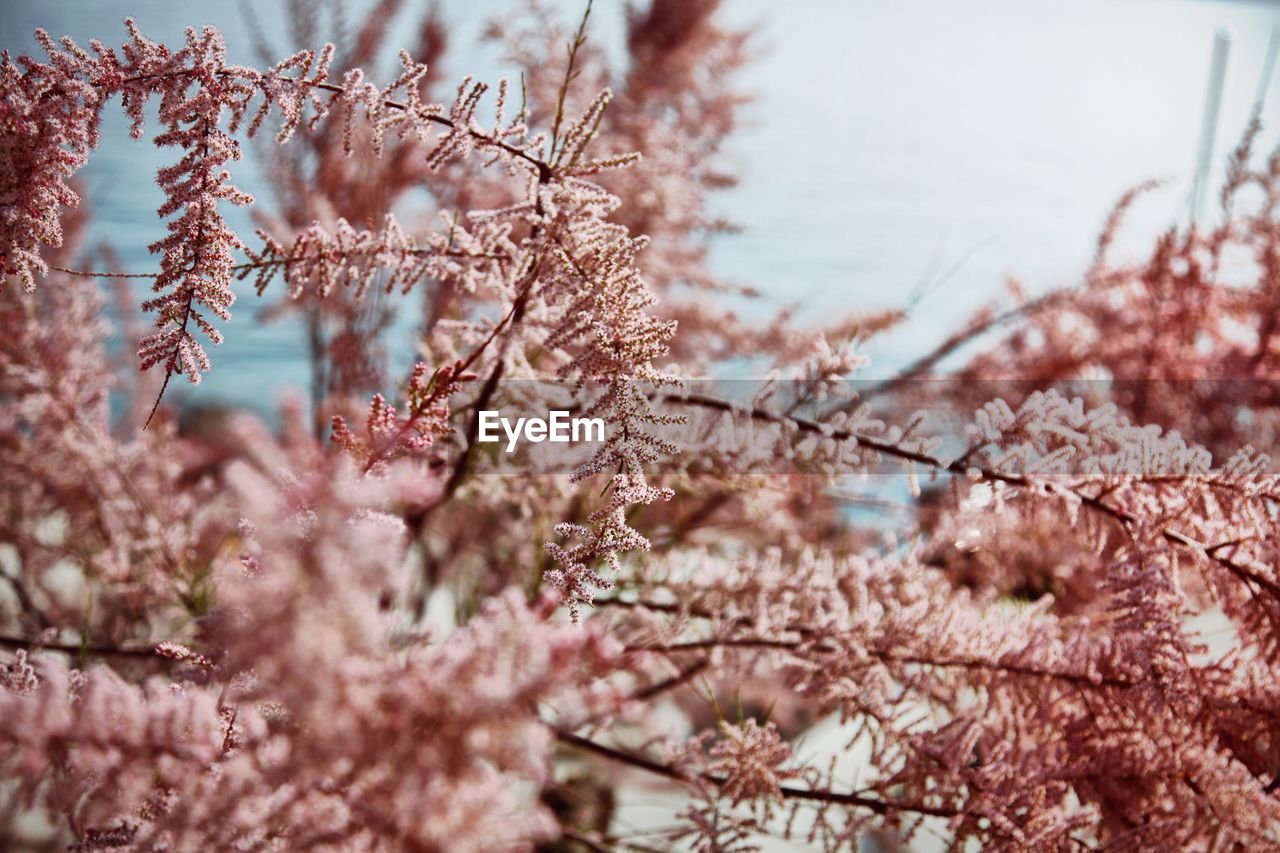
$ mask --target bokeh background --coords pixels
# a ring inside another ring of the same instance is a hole
[[[1260,87],[1273,27],[1280,18],[1277,4],[1196,0],[849,0],[724,0],[723,13],[734,23],[757,25],[756,58],[742,82],[757,99],[729,155],[743,181],[718,199],[719,211],[742,226],[741,234],[717,237],[712,262],[721,275],[757,287],[765,296],[744,311],[766,316],[779,306],[796,305],[812,315],[913,304],[910,322],[870,346],[871,376],[885,375],[929,346],[1016,277],[1032,293],[1075,281],[1089,262],[1104,215],[1123,190],[1152,177],[1169,183],[1139,205],[1121,247],[1149,245],[1151,233],[1187,216],[1215,34],[1222,30],[1232,38],[1214,154],[1215,175],[1243,129]],[[121,19],[132,14],[153,39],[180,39],[184,26],[212,23],[224,30],[233,61],[253,61],[249,29],[256,26],[287,55],[283,3],[253,2],[252,23],[243,4],[182,0],[8,0],[0,13],[0,47],[15,53],[32,51],[34,28],[117,44],[125,38]],[[119,110],[109,112],[104,142],[85,173],[95,239],[111,242],[128,271],[155,270],[145,246],[164,232],[153,212],[163,198],[152,176],[173,154],[129,139]],[[202,404],[230,401],[270,409],[286,389],[305,385],[306,365],[301,331],[290,323],[254,323],[259,303],[245,286],[225,344],[212,353],[216,365],[196,394]],[[520,0],[440,0],[450,32],[445,78],[472,74],[492,80],[513,73],[479,37],[485,23]],[[589,35],[617,54],[624,36],[623,0],[596,0]],[[1273,80],[1263,101],[1264,142],[1280,139],[1280,83]],[[427,0],[407,0],[389,43],[412,43],[412,26]],[[248,191],[265,196],[249,147],[233,178]],[[585,0],[550,0],[567,20],[577,20]],[[417,311],[410,309],[396,332],[408,340]],[[229,211],[233,224],[250,231],[247,214]],[[348,16],[354,20],[368,3],[351,0]],[[173,399],[191,398],[192,389],[179,382]]]

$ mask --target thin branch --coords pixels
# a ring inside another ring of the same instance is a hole
[[[1086,673],[1061,671],[1028,665],[970,658],[929,657],[917,654],[904,654],[873,648],[860,650],[884,663],[896,663],[940,668],[991,672],[1061,681],[1097,687],[1132,688],[1141,683],[1122,678],[1092,676]],[[628,652],[664,652],[701,651],[717,648],[757,648],[787,650],[800,650],[810,648],[829,654],[844,654],[845,648],[823,641],[787,640],[763,637],[712,637],[703,639],[668,643],[639,644],[626,647]],[[805,633],[815,633],[810,629],[788,627],[783,630]],[[612,603],[605,601],[596,605]]]
[[[533,165],[538,171],[541,178],[550,179],[552,170],[548,164],[519,147],[513,146],[485,133],[466,127],[467,134],[478,141],[498,148]],[[312,87],[339,95],[346,94],[346,88],[339,85],[288,76],[262,75],[262,81],[268,80]],[[184,69],[160,74],[138,75],[114,81],[113,85],[167,77],[176,77],[194,73],[194,69]],[[414,114],[423,120],[456,130],[458,125],[450,119],[427,109],[421,109]],[[406,104],[389,99],[382,99],[381,106],[403,112],[410,112],[411,108]],[[218,72],[222,77],[236,73],[231,69],[225,69]]]
[[[948,461],[883,440],[844,429],[830,428],[811,420],[793,415],[781,415],[758,406],[742,405],[706,395],[691,393],[664,393],[664,400],[734,413],[744,413],[755,419],[778,423],[788,423],[803,431],[842,441],[850,441],[884,455],[960,476],[975,472],[982,479],[1022,488],[1030,488],[1039,484],[1079,502],[1083,506],[1126,527],[1140,526],[1144,520],[1132,512],[1112,505],[1098,497],[1047,481],[1034,481],[1027,476],[1002,472],[970,463],[967,457],[953,461]],[[1255,585],[1268,593],[1276,603],[1280,605],[1280,584],[1219,554],[1223,546],[1205,544],[1173,528],[1159,527],[1156,533],[1163,539],[1218,564],[1247,585]],[[1272,621],[1280,628],[1280,614],[1271,614]]]
[[[586,27],[591,13],[593,0],[588,0],[577,30],[573,39],[567,47],[568,59],[565,74],[558,92],[558,100],[552,129],[549,154],[553,162],[558,162],[559,156],[556,151],[556,146],[559,139],[559,133],[564,117],[564,108],[568,90],[573,80],[577,77],[579,72],[576,67],[578,51],[586,41]]]
[[[183,312],[179,335],[167,360],[165,376],[149,414],[143,426],[144,431],[148,428],[157,412],[172,377],[180,365],[180,351],[193,310],[193,305],[198,289],[186,283],[188,294]],[[198,270],[204,245],[204,235],[207,212],[201,212],[196,234],[191,250],[192,256],[188,276]],[[214,126],[206,119],[203,124],[204,130],[201,155],[201,160],[208,161],[209,140]],[[206,164],[202,169],[199,192],[196,197],[202,197],[208,189],[210,167]]]
[[[377,250],[359,250],[321,255],[298,255],[276,259],[238,264],[229,268],[231,272],[242,278],[244,273],[254,270],[282,266],[289,266],[315,260],[330,260],[335,255],[350,257],[370,256],[388,251],[384,249]],[[447,257],[459,259],[498,260],[511,261],[510,255],[491,253],[473,253],[456,250],[439,251],[428,249],[399,249],[392,250],[405,257]],[[49,269],[76,276],[95,278],[138,279],[156,279],[160,273],[130,273],[83,270],[51,265]]]
[[[1038,298],[1026,301],[1006,311],[969,324],[944,340],[928,353],[903,368],[893,376],[873,385],[861,394],[862,399],[893,391],[901,385],[930,371],[935,365],[967,343],[992,329],[1025,316],[1033,315],[1052,305],[1062,297],[1062,291],[1055,291]]]
[[[100,657],[139,658],[164,662],[170,660],[156,653],[154,646],[111,646],[107,645],[48,642],[41,642],[35,639],[7,636],[0,636],[0,647],[16,650],[23,650],[31,652],[46,651],[53,651],[75,656],[84,654]]]
[[[828,790],[780,786],[779,792],[784,799],[794,799],[865,808],[879,815],[885,815],[903,811],[937,817],[954,817],[964,812],[953,808],[931,806],[920,803],[898,803],[853,793],[846,794]],[[553,734],[563,743],[597,755],[678,782],[689,783],[704,781],[719,787],[725,784],[725,780],[710,774],[699,774],[695,779],[670,766],[638,754],[608,746],[559,728],[552,727]]]
[[[646,701],[686,683],[708,668],[710,661],[704,658],[685,668],[675,675],[669,678],[651,685],[636,692],[630,697],[631,701]]]

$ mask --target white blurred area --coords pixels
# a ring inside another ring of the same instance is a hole
[[[921,351],[1016,276],[1031,292],[1076,282],[1090,261],[1104,217],[1122,192],[1147,179],[1166,180],[1168,187],[1137,204],[1118,251],[1147,250],[1155,233],[1187,215],[1215,33],[1222,28],[1232,37],[1210,175],[1209,215],[1223,163],[1247,124],[1280,8],[1278,4],[1181,0],[1005,0],[795,3],[783,14],[770,14],[766,1],[729,2],[735,10],[755,6],[769,51],[750,76],[761,95],[758,123],[742,147],[749,175],[732,208],[749,226],[748,237],[716,254],[724,270],[759,278],[769,292],[823,309],[897,306],[921,288],[926,292],[907,327],[872,348],[875,375]],[[1280,84],[1273,79],[1262,109],[1264,154],[1280,140]]]

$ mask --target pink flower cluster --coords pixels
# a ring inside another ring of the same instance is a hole
[[[628,11],[623,65],[537,5],[490,28],[523,85],[488,87],[469,78],[436,99],[445,25],[431,12],[386,87],[370,81],[396,2],[383,2],[338,46],[311,49],[322,29],[345,30],[322,9],[291,3],[295,51],[258,69],[229,65],[217,30],[191,30],[176,48],[131,33],[120,49],[36,36],[48,58],[0,59],[0,799],[0,839],[24,848],[433,850],[751,848],[770,836],[828,850],[942,840],[958,848],[1274,849],[1280,845],[1280,534],[1280,476],[1266,451],[1280,434],[1273,383],[1280,378],[1280,154],[1256,163],[1257,122],[1231,157],[1217,223],[1168,230],[1144,259],[1115,258],[1124,213],[1149,187],[1122,197],[1081,287],[979,309],[968,323],[887,380],[852,385],[879,333],[905,319],[904,309],[800,323],[787,311],[759,324],[741,320],[707,261],[708,237],[731,229],[711,213],[715,191],[732,183],[721,152],[745,103],[735,73],[748,58],[749,36],[722,24],[715,0],[659,0]],[[158,145],[180,149],[157,179],[166,196],[150,332],[138,330],[127,284],[116,288],[117,330],[80,246],[90,205],[74,211],[73,177],[96,146],[104,103],[117,94],[139,137],[158,101]],[[209,365],[195,332],[217,342],[238,282],[252,277],[270,315],[295,314],[306,334],[311,407],[285,402],[273,427],[234,407],[173,414],[153,397],[175,372],[195,380]],[[548,403],[607,426],[573,464],[511,471],[477,435],[479,412]],[[251,137],[271,179],[253,247],[227,227],[219,205],[249,203],[227,174]],[[389,376],[387,328],[412,299],[417,327],[402,381]],[[749,358],[768,376],[734,396],[698,379]],[[637,829],[626,816],[655,784],[674,796],[665,819]],[[166,375],[149,384],[107,344],[116,333]]]

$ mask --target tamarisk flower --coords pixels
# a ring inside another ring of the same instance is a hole
[[[313,128],[337,103],[349,128],[358,107],[363,109],[372,127],[375,152],[387,131],[427,138],[433,125],[444,128],[427,157],[433,168],[466,155],[479,146],[511,156],[522,151],[503,140],[524,135],[522,117],[507,125],[501,116],[492,135],[478,128],[473,116],[486,86],[464,82],[452,107],[421,103],[418,85],[427,68],[402,53],[403,74],[383,89],[366,82],[358,68],[347,72],[342,87],[327,83],[332,44],[319,51],[301,51],[265,72],[227,64],[225,43],[217,28],[188,29],[184,46],[174,51],[145,37],[131,20],[126,22],[133,40],[116,52],[95,41],[88,52],[68,38],[56,43],[42,32],[37,36],[49,56],[48,64],[3,58],[9,112],[20,118],[6,125],[1,144],[9,152],[3,176],[3,269],[33,288],[35,273],[46,271],[37,246],[60,243],[59,209],[78,201],[66,182],[97,144],[102,105],[110,95],[120,94],[135,137],[142,135],[145,103],[158,96],[163,129],[154,143],[184,149],[179,163],[159,171],[157,180],[168,198],[158,211],[162,217],[178,214],[168,225],[170,234],[150,248],[162,258],[154,289],[160,295],[144,303],[144,309],[156,313],[157,331],[140,341],[139,357],[144,368],[163,364],[167,377],[182,372],[194,383],[209,366],[208,357],[193,335],[193,325],[216,344],[223,338],[201,308],[224,320],[230,316],[232,251],[244,246],[218,213],[218,202],[247,205],[253,199],[230,184],[226,164],[241,157],[234,132],[255,136],[273,110],[281,116],[277,142],[285,143],[303,122]]]
[[[667,758],[670,765],[692,780],[698,797],[681,815],[690,825],[673,834],[673,840],[693,841],[697,850],[751,849],[747,846],[756,830],[763,829],[778,811],[782,781],[800,776],[799,770],[786,767],[792,756],[790,747],[781,740],[775,725],[771,722],[761,725],[754,717],[737,724],[721,721],[718,732],[710,730],[703,731],[670,750]],[[745,803],[751,803],[750,815],[734,814],[733,809]],[[728,802],[729,810],[722,808],[722,801]]]
[[[337,286],[352,288],[354,298],[361,299],[377,278],[387,293],[397,290],[406,293],[417,283],[430,279],[471,291],[495,272],[498,263],[511,253],[507,227],[480,227],[473,232],[450,222],[447,233],[431,233],[424,244],[405,232],[392,214],[387,214],[381,231],[357,230],[340,217],[331,232],[316,222],[295,236],[287,248],[262,228],[258,233],[264,244],[260,251],[246,250],[252,262],[239,273],[243,278],[256,271],[256,289],[261,295],[277,272],[282,272],[290,298],[297,299],[310,290],[325,299]]]
[[[144,310],[155,312],[158,331],[140,339],[138,353],[143,370],[162,363],[167,374],[182,373],[195,384],[210,367],[209,359],[189,329],[192,322],[215,344],[221,343],[222,335],[195,306],[201,305],[223,320],[230,319],[230,308],[235,298],[231,288],[232,250],[241,247],[239,238],[229,229],[217,209],[219,199],[245,206],[253,200],[230,184],[223,163],[241,158],[236,141],[216,127],[216,119],[207,118],[208,107],[198,103],[182,105],[190,110],[179,117],[161,115],[170,122],[173,129],[157,137],[157,144],[183,147],[189,152],[177,166],[159,170],[158,181],[170,199],[159,209],[161,217],[181,211],[181,215],[169,223],[169,235],[149,247],[161,256],[161,271],[152,288],[163,295],[143,303]],[[208,88],[202,88],[200,97],[217,97]],[[190,128],[180,128],[181,121],[194,122]]]
[[[1249,163],[1254,128],[1227,166],[1230,199],[1220,227],[1172,230],[1134,265],[1112,259],[1117,210],[1084,287],[979,318],[897,375],[855,395],[846,386],[874,335],[906,311],[837,317],[806,331],[786,311],[757,328],[738,320],[706,264],[712,191],[729,183],[718,156],[741,103],[730,74],[744,59],[744,38],[715,21],[715,0],[660,0],[628,12],[627,63],[608,63],[579,27],[568,54],[545,9],[517,32],[522,108],[511,118],[514,91],[467,80],[435,104],[442,35],[433,16],[387,87],[366,78],[397,3],[378,0],[339,67],[329,49],[233,68],[210,29],[168,48],[138,34],[118,50],[40,37],[48,61],[3,59],[1,144],[20,169],[0,172],[5,281],[0,311],[0,837],[33,847],[165,849],[519,849],[623,846],[612,804],[630,797],[607,766],[630,767],[680,797],[658,837],[707,850],[746,849],[768,835],[836,851],[867,842],[908,846],[932,832],[956,847],[1272,849],[1280,846],[1280,573],[1280,478],[1266,452],[1280,431],[1267,380],[1276,351],[1277,160]],[[102,298],[71,270],[83,212],[57,218],[105,100],[118,94],[139,135],[146,104],[157,106],[177,163],[162,173],[170,235],[159,244],[161,288],[148,306],[163,319],[146,351],[170,372],[204,370],[196,338],[215,337],[237,272],[307,312],[316,430],[287,405],[274,431],[237,411],[135,433],[114,421],[108,393],[128,393],[112,359]],[[510,381],[555,379],[574,413],[606,420],[606,438],[579,469],[485,477],[493,459],[471,439],[479,412],[534,396]],[[226,173],[250,136],[290,168],[268,170],[281,198],[251,249],[226,227],[219,205],[243,201]],[[406,290],[424,302],[413,367],[398,394],[368,365]],[[745,355],[769,374],[746,403],[674,386]],[[980,330],[1003,326],[953,377],[1017,376],[991,394],[984,382],[914,383]],[[296,43],[311,44],[327,15],[293,4]],[[1168,394],[1135,378],[1241,379]],[[882,487],[881,463],[903,467],[914,490]],[[1050,379],[1121,378],[1121,383],[1046,387]]]
[[[185,45],[174,51],[147,39],[128,21],[132,40],[118,53],[95,43],[92,55],[67,39],[59,49],[46,39],[52,67],[100,97],[119,92],[138,136],[147,99],[158,96],[163,130],[155,143],[183,148],[183,159],[157,176],[168,198],[159,213],[172,217],[168,236],[150,247],[162,256],[155,296],[142,307],[157,314],[156,331],[138,341],[142,367],[164,366],[166,383],[177,372],[196,382],[210,362],[194,331],[217,343],[222,336],[209,317],[227,319],[232,303],[232,250],[244,247],[219,214],[218,203],[248,204],[252,200],[232,186],[225,166],[241,156],[233,132],[257,133],[273,110],[280,115],[279,143],[287,140],[304,121],[313,128],[335,107],[343,124],[343,149],[352,154],[356,115],[362,112],[374,154],[381,153],[388,132],[420,143],[428,170],[438,170],[479,150],[524,184],[525,200],[468,215],[469,231],[451,221],[447,235],[432,235],[421,250],[390,217],[380,233],[357,232],[341,219],[332,235],[314,223],[287,248],[264,232],[265,249],[250,255],[260,288],[281,269],[295,298],[311,279],[322,297],[339,281],[354,283],[355,298],[362,296],[376,271],[389,271],[387,286],[406,288],[427,275],[470,291],[488,286],[511,300],[509,313],[493,332],[510,327],[499,352],[507,362],[534,345],[552,353],[553,368],[560,377],[605,388],[589,409],[617,425],[613,437],[574,478],[583,479],[617,466],[609,505],[587,519],[598,527],[584,543],[551,552],[561,566],[551,577],[575,608],[584,599],[584,567],[602,558],[616,572],[618,551],[644,547],[647,541],[624,521],[626,506],[670,497],[670,492],[647,484],[642,467],[675,448],[654,439],[644,428],[661,420],[630,384],[670,382],[652,363],[666,353],[675,325],[647,312],[653,300],[635,261],[647,242],[607,219],[621,202],[587,177],[637,164],[638,155],[587,156],[613,94],[605,88],[570,122],[556,118],[554,148],[543,161],[544,137],[529,135],[524,111],[506,121],[507,85],[499,85],[493,129],[482,128],[475,116],[486,85],[465,79],[449,107],[424,101],[425,66],[402,51],[400,76],[379,88],[355,68],[345,71],[341,86],[327,82],[332,49],[299,52],[265,72],[226,64],[222,35],[215,29],[187,30]],[[379,396],[366,422],[365,468],[379,464],[384,450],[370,448],[407,430]],[[354,433],[339,422],[334,437],[349,450],[358,451]],[[411,412],[409,422],[435,421],[425,410]],[[84,107],[97,117],[102,104],[86,95]],[[438,428],[416,430],[414,447]],[[510,238],[519,223],[529,227],[518,242]],[[42,79],[36,74],[21,78],[29,89]]]
[[[791,759],[791,748],[781,740],[775,724],[769,723],[762,726],[752,717],[739,725],[721,724],[721,737],[713,742],[707,753],[706,771],[716,777],[720,794],[736,804],[744,800],[765,797],[778,797],[781,780],[798,775],[797,771],[782,769],[782,765]]]
[[[413,367],[406,390],[406,412],[403,417],[380,395],[375,395],[371,401],[362,436],[356,436],[339,414],[333,417],[333,441],[360,464],[362,469],[367,472],[404,454],[418,453],[431,447],[437,437],[450,434],[453,430],[449,422],[449,398],[464,383],[475,379],[475,375],[464,372],[464,363],[460,361],[437,369],[429,375],[427,365],[420,362]]]
[[[0,274],[14,275],[26,290],[34,289],[36,277],[49,271],[40,254],[40,246],[61,247],[63,240],[60,209],[77,205],[79,197],[68,182],[98,143],[102,93],[76,75],[72,63],[56,61],[61,53],[44,32],[36,34],[53,61],[44,65],[24,56],[14,61],[6,51],[0,58],[0,92],[5,120],[0,129]]]
[[[13,694],[20,695],[31,693],[38,687],[39,681],[36,671],[29,659],[28,652],[24,649],[19,649],[14,654],[13,659],[0,666],[0,687]]]
[[[20,215],[7,203],[4,227],[5,267],[33,287],[32,269],[44,271],[33,243],[59,244],[58,209],[77,202],[65,183],[97,144],[102,107],[109,96],[120,94],[135,137],[142,136],[145,104],[154,96],[160,99],[159,118],[164,127],[154,143],[184,149],[179,164],[159,170],[158,181],[168,198],[158,211],[161,217],[179,214],[168,225],[170,234],[150,248],[162,258],[154,288],[160,295],[144,303],[144,309],[157,313],[157,331],[140,341],[139,357],[144,368],[162,363],[168,376],[180,372],[196,383],[210,362],[191,330],[192,323],[216,344],[222,337],[199,307],[227,320],[234,296],[230,289],[231,251],[242,244],[218,213],[218,202],[246,205],[253,199],[230,184],[225,164],[241,157],[233,133],[258,103],[247,130],[252,136],[273,106],[282,116],[280,140],[288,139],[307,105],[321,113],[324,109],[313,88],[325,80],[332,49],[297,54],[265,73],[226,64],[223,38],[215,28],[187,29],[185,45],[174,51],[148,39],[131,20],[125,22],[133,39],[117,52],[94,40],[89,52],[67,37],[57,44],[42,32],[36,36],[50,58],[47,64],[23,58],[21,71],[6,56],[3,70],[15,114],[27,116],[4,131],[4,145],[15,150],[28,148],[31,153],[6,161],[26,171],[21,181],[37,190],[25,201],[26,212]],[[39,153],[47,147],[62,154]],[[228,131],[219,127],[226,115]],[[30,145],[33,138],[47,140]]]
[[[403,521],[388,512],[421,486],[404,470],[377,478],[360,476],[340,454],[306,470],[290,470],[290,461],[314,459],[278,446],[261,430],[236,420],[228,426],[249,452],[226,469],[227,499],[243,514],[238,549],[253,557],[252,572],[230,552],[217,561],[217,603],[200,619],[194,640],[162,642],[152,660],[185,663],[136,685],[101,663],[83,671],[67,667],[53,650],[19,655],[5,665],[0,692],[0,766],[23,781],[18,792],[49,813],[64,815],[76,844],[191,849],[251,847],[282,838],[291,846],[320,846],[340,839],[360,847],[402,846],[470,849],[522,846],[558,835],[554,817],[532,795],[551,780],[553,737],[542,716],[568,724],[614,708],[616,696],[599,678],[619,662],[617,645],[595,626],[584,630],[556,618],[558,597],[548,593],[531,602],[514,590],[490,598],[466,625],[445,637],[413,632],[401,642],[389,607],[411,570]]]

